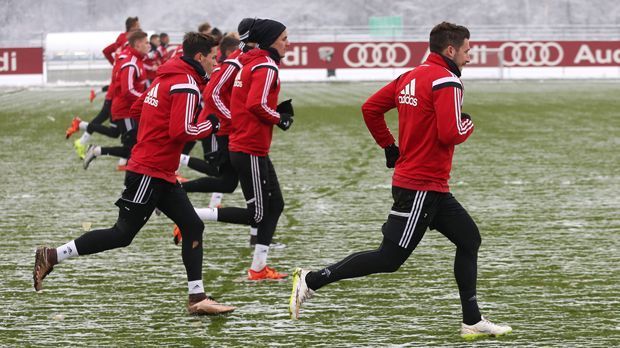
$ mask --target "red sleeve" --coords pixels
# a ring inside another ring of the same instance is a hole
[[[373,137],[379,146],[384,148],[396,142],[385,121],[385,113],[390,110],[396,107],[395,101],[394,97],[398,78],[382,88],[370,97],[362,106],[362,113],[367,127]]]
[[[217,84],[216,85],[213,90],[211,94],[205,97],[211,99],[217,108],[221,115],[222,115],[229,119],[231,118],[231,113],[228,106],[225,105],[221,97],[221,90],[230,90],[234,81],[235,76],[234,76],[237,71],[237,67],[231,64],[227,64],[222,66],[224,70],[219,76],[218,80],[213,82]]]
[[[146,97],[147,93],[142,93],[142,94],[139,98],[134,101],[130,109],[129,114],[130,117],[135,119],[139,119],[141,114],[142,109],[145,97]]]
[[[170,138],[180,142],[187,142],[206,137],[212,134],[212,124],[207,120],[199,123],[197,115],[197,107],[200,100],[199,96],[200,92],[197,86],[189,83],[174,84],[170,89],[171,101],[169,132]]]
[[[114,64],[114,60],[113,53],[117,50],[118,46],[117,46],[116,42],[114,42],[103,49],[103,51],[102,51],[105,57],[112,65]]]
[[[461,119],[462,87],[460,80],[455,77],[445,77],[433,81],[433,100],[437,121],[438,140],[445,145],[456,145],[462,143],[470,136],[473,131],[474,125],[470,119]]]
[[[132,103],[141,96],[141,93],[137,91],[135,87],[135,83],[137,80],[137,75],[138,73],[135,65],[130,63],[126,63],[121,67],[120,76],[121,95],[131,101]]]
[[[252,71],[252,81],[246,102],[246,108],[266,123],[273,124],[278,124],[280,121],[280,115],[275,109],[277,106],[277,98],[272,99],[276,101],[269,104],[269,96],[274,90],[272,87],[277,77],[278,72],[274,68],[268,67],[261,67]]]

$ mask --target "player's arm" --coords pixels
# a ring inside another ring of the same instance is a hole
[[[216,85],[211,94],[205,97],[211,99],[218,110],[220,114],[229,119],[231,118],[231,113],[227,105],[224,104],[221,97],[221,91],[223,90],[230,89],[235,77],[235,72],[237,71],[237,67],[231,64],[225,64],[222,66],[223,72],[219,75],[219,79],[212,82],[217,84]]]
[[[144,101],[147,94],[148,93],[142,93],[140,97],[133,102],[131,107],[130,110],[129,115],[131,118],[138,119],[140,118],[141,113]]]
[[[266,123],[275,125],[280,123],[280,115],[276,110],[276,102],[270,103],[269,98],[270,93],[273,93],[273,85],[277,80],[278,72],[276,67],[274,66],[266,64],[264,65],[258,65],[253,68],[252,75],[252,82],[246,102],[246,108],[249,110],[261,120]]]
[[[197,86],[193,84],[183,83],[172,85],[170,90],[171,104],[169,127],[169,134],[170,138],[180,142],[186,142],[210,136],[216,126],[217,119],[215,116],[207,116],[203,122],[198,122],[197,106],[200,98],[200,92]]]
[[[474,126],[470,117],[462,117],[461,108],[463,89],[461,81],[455,77],[451,76],[437,79],[433,82],[432,90],[434,107],[436,115],[437,121],[438,140],[445,145],[456,145],[462,143],[472,134]]]
[[[133,102],[134,101],[141,96],[142,93],[137,91],[135,87],[135,83],[139,76],[139,71],[135,63],[127,62],[121,66],[120,76],[121,94]]]
[[[394,96],[395,95],[396,85],[399,79],[396,79],[382,88],[366,100],[366,101],[362,106],[362,112],[365,123],[369,131],[379,146],[385,149],[387,147],[395,143],[395,139],[388,127],[385,118],[385,113],[390,110],[396,107]]]
[[[105,57],[109,62],[112,66],[114,63],[114,57],[113,55],[116,51],[118,47],[116,43],[116,42],[113,43],[105,47],[102,51]]]

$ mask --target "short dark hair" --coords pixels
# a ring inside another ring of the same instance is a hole
[[[155,38],[160,38],[160,35],[158,34],[153,34],[150,36],[150,40],[153,40]]]
[[[219,47],[220,51],[224,54],[229,50],[233,50],[237,48],[239,46],[240,40],[235,37],[228,35],[224,36],[220,42]]]
[[[210,53],[213,47],[217,46],[217,43],[213,37],[209,35],[198,33],[200,32],[189,32],[184,35],[182,46],[183,46],[183,55],[193,58],[195,54],[200,53],[206,55]]]
[[[126,28],[126,32],[128,32],[139,20],[140,19],[136,16],[137,17],[128,17],[125,22]]]
[[[147,33],[140,30],[136,31],[135,31],[129,34],[128,38],[128,42],[130,46],[134,47],[135,43],[140,40],[148,37],[148,35]]]
[[[161,33],[160,34],[160,38],[168,37],[169,35],[167,33],[163,32]]]
[[[452,46],[458,49],[463,45],[465,39],[470,39],[470,32],[466,27],[447,22],[444,21],[433,28],[430,33],[429,46],[431,52],[440,53],[449,46]]]
[[[204,31],[209,32],[211,28],[211,24],[207,22],[204,22],[198,26],[198,32],[201,33]]]
[[[212,37],[213,36],[215,40],[219,43],[222,39],[224,35],[223,34],[221,30],[216,27],[213,27],[209,33]]]

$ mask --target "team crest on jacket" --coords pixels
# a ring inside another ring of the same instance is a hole
[[[154,107],[158,107],[158,101],[157,96],[159,84],[158,82],[154,87],[150,89],[146,97],[145,98],[144,103],[148,104]]]
[[[399,97],[398,98],[400,104],[405,104],[413,106],[417,106],[418,102],[417,98],[415,96],[415,83],[416,83],[415,79],[412,79],[403,89],[400,93]]]
[[[236,76],[233,85],[233,87],[237,87],[242,88],[243,86],[243,84],[241,78],[241,71],[240,69]]]

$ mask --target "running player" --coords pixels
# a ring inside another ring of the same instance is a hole
[[[152,87],[132,107],[132,113],[141,113],[139,138],[128,164],[125,179],[125,189],[116,204],[119,208],[119,216],[114,226],[108,229],[90,231],[58,248],[39,247],[36,252],[33,276],[35,291],[41,290],[43,279],[52,271],[54,266],[69,258],[97,253],[116,248],[128,246],[147,221],[156,207],[179,225],[183,234],[182,258],[187,272],[189,298],[187,307],[190,314],[217,314],[231,312],[236,308],[220,304],[205,294],[202,278],[203,246],[203,235],[204,225],[195,213],[186,193],[175,180],[175,172],[183,145],[187,141],[210,135],[218,126],[217,117],[210,117],[205,120],[197,120],[201,102],[200,90],[215,62],[216,48],[213,39],[198,33],[187,33],[183,41],[184,55],[163,65],[160,69]]]
[[[387,168],[395,168],[392,186],[393,204],[386,223],[382,226],[383,240],[378,249],[351,254],[342,260],[321,270],[315,271],[296,269],[293,278],[293,289],[289,306],[290,315],[296,320],[299,316],[300,305],[325,285],[344,279],[360,277],[376,273],[395,272],[405,262],[421,240],[427,228],[436,229],[456,245],[454,272],[459,291],[463,315],[461,334],[464,338],[473,338],[482,335],[500,335],[512,331],[509,326],[496,325],[481,316],[476,297],[477,259],[481,238],[475,222],[450,192],[448,184],[455,146],[465,141],[473,133],[473,124],[470,116],[460,111],[463,100],[463,84],[460,78],[462,69],[470,60],[469,30],[465,27],[445,22],[434,27],[430,34],[430,54],[424,63],[412,70],[403,74],[370,97],[362,107],[365,123],[378,145],[385,149]],[[399,149],[385,122],[385,112],[397,107],[399,118]]]

